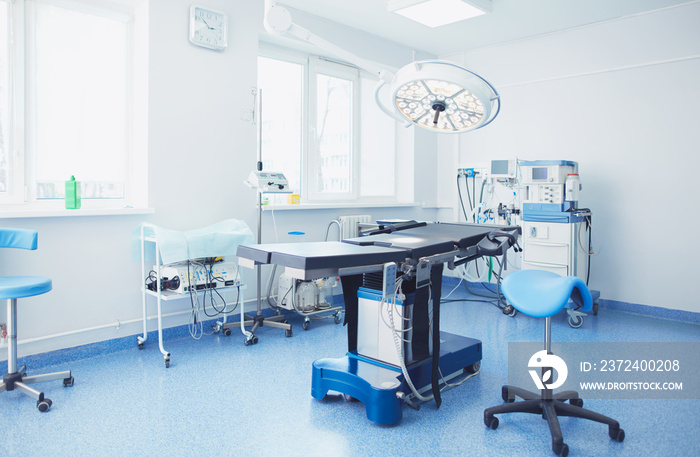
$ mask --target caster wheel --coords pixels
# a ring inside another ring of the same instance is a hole
[[[305,321],[302,325],[303,330],[305,330],[305,331],[309,329],[309,325],[310,325],[309,321]]]
[[[212,329],[213,333],[216,334],[220,333],[221,329],[219,326],[213,326]]]
[[[583,405],[584,403],[582,399],[578,398],[574,399],[570,399],[569,402],[571,405],[579,407],[583,407]]]
[[[51,400],[47,398],[45,398],[42,400],[37,401],[37,407],[40,412],[44,412],[48,411],[52,404]]]
[[[560,456],[563,457],[567,457],[569,452],[569,448],[567,444],[563,443],[559,446],[557,446],[553,444],[552,448],[555,454]]]
[[[345,401],[350,402],[356,402],[359,401],[355,398],[351,396],[346,394],[342,394],[343,397]]]
[[[571,316],[568,318],[568,322],[571,328],[578,328],[582,326],[584,320],[582,316]]]
[[[252,344],[257,344],[258,342],[258,338],[257,336],[253,336],[252,340]]]
[[[596,302],[594,302],[592,306],[592,314],[595,316],[597,316],[599,308],[599,304]]]
[[[231,329],[227,329],[229,328],[223,330],[223,334],[226,336],[230,336],[231,334]]]
[[[609,436],[614,440],[618,442],[623,442],[625,437],[625,433],[623,429],[619,428],[616,430],[609,430]]]
[[[341,321],[341,317],[339,313],[336,313],[334,316],[334,322],[337,326],[338,323],[339,325]]]
[[[168,358],[163,359],[165,360],[165,367],[168,368],[170,367],[170,359]]]
[[[492,416],[490,417],[485,417],[484,420],[485,425],[489,428],[493,430],[497,429],[499,425],[499,421],[498,418]]]
[[[64,388],[65,387],[72,387],[74,384],[74,377],[72,376],[69,378],[65,378],[63,381]]]
[[[138,345],[138,349],[141,350],[145,349],[144,348],[144,344],[143,343],[139,343]]]
[[[244,338],[244,342],[245,346],[249,346],[249,345],[253,344],[252,341],[246,338],[245,340]]]
[[[508,389],[507,386],[503,386],[502,389],[502,398],[504,402],[509,403],[513,403],[515,400],[515,398],[510,398],[508,393]]]
[[[293,333],[291,329],[287,329],[285,332],[285,336],[288,337],[292,337]]]
[[[464,371],[467,373],[475,373],[479,371],[480,369],[481,363],[482,362],[478,361],[473,364],[465,368]]]

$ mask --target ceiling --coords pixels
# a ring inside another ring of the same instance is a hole
[[[387,0],[278,0],[279,4],[358,29],[401,44],[439,56],[444,56],[471,49],[514,40],[626,16],[688,2],[688,0],[493,0],[493,13],[437,28],[429,28],[386,10]]]

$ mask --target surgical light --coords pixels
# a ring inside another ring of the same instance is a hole
[[[491,0],[389,0],[387,7],[388,11],[396,13],[414,21],[433,28],[464,20],[491,12]]]
[[[394,73],[370,61],[363,59],[293,23],[289,11],[272,0],[266,0],[265,20],[264,24],[267,31],[275,35],[289,35],[315,45],[379,77],[380,82],[375,91],[375,98],[380,109],[395,119],[437,132],[460,133],[478,129],[492,122],[500,111],[500,96],[490,83],[472,71],[450,62],[438,60],[412,62]],[[393,106],[382,103],[380,90],[390,83],[392,102]]]
[[[440,132],[453,133],[460,133],[486,126],[495,118],[500,108],[500,99],[495,89],[484,79],[469,70],[449,62],[436,60],[414,62],[404,67],[396,73],[391,83],[391,93],[397,112],[407,120],[421,127]]]

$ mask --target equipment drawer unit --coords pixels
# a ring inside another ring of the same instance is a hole
[[[524,243],[523,256],[523,260],[531,262],[540,262],[561,265],[568,265],[569,261],[569,244],[563,243],[551,243],[536,241],[527,241]]]
[[[573,259],[572,248],[572,224],[544,222],[523,221],[523,269],[539,269],[551,271],[563,275],[567,275],[575,273],[571,267]]]
[[[524,221],[522,235],[525,243],[532,241],[545,242],[563,244],[569,244],[571,241],[571,229],[569,224],[563,223],[541,222]]]
[[[568,265],[555,265],[546,263],[538,262],[529,262],[524,260],[522,270],[531,269],[536,269],[549,271],[560,275],[561,276],[569,276],[569,269]]]

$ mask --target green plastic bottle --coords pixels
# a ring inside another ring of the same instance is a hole
[[[71,179],[65,182],[65,209],[81,209],[81,203],[80,182],[76,181],[74,176],[71,176]]]

